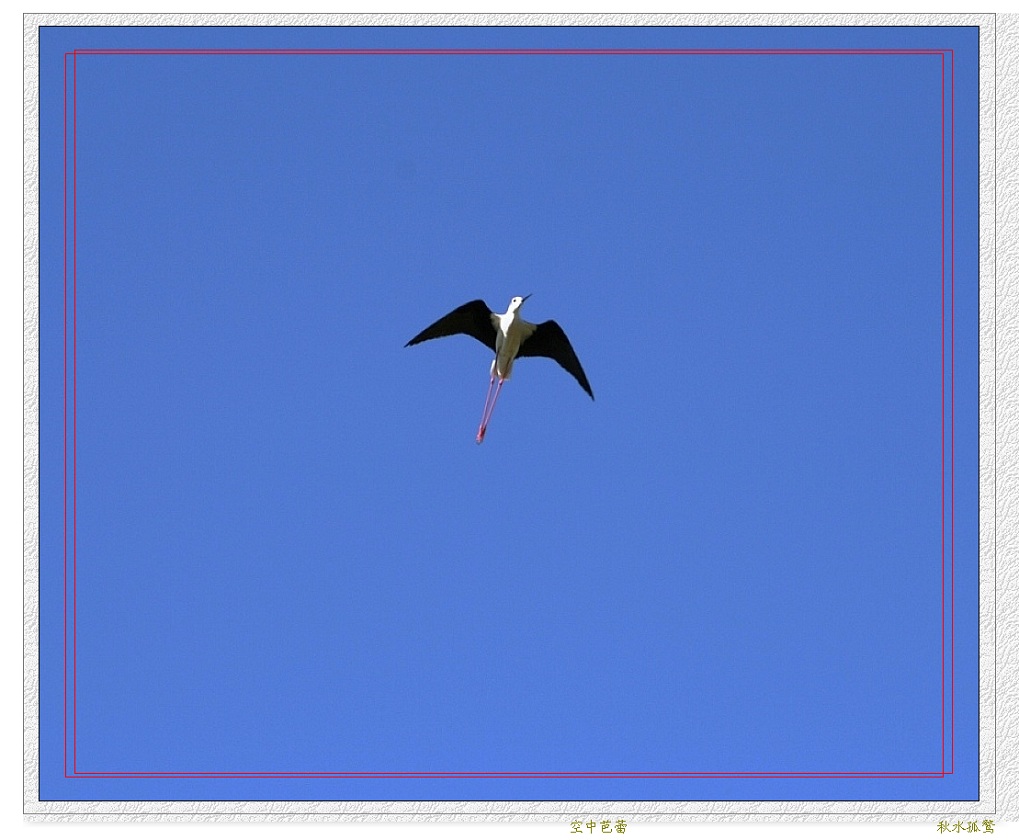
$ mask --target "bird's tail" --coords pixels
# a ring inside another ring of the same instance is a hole
[[[504,365],[500,366],[498,357],[493,359],[490,370],[490,374],[493,378],[497,377],[503,380],[508,380],[511,376],[513,366],[515,359],[511,358],[504,363]]]

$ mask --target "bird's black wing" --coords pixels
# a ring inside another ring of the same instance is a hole
[[[496,340],[496,331],[492,319],[492,312],[483,300],[474,300],[459,307],[441,318],[410,340],[405,346],[410,346],[428,340],[462,333],[475,338],[494,352]]]
[[[517,354],[518,357],[529,356],[541,356],[551,358],[575,378],[584,390],[594,399],[592,390],[578,358],[562,328],[553,319],[537,325],[532,335],[522,342]]]

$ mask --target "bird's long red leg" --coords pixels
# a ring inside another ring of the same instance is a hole
[[[491,377],[485,399],[482,416],[476,438],[476,442],[479,444],[483,442],[487,426],[488,419],[490,414],[489,405],[495,381],[494,372]]]
[[[505,381],[501,376],[498,383],[492,395],[492,386],[494,382],[494,376],[490,384],[488,394],[486,394],[486,401],[482,419],[475,442],[479,444],[483,442],[487,429],[499,395]],[[491,395],[491,401],[488,400]]]

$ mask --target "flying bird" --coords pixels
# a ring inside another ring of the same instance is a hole
[[[516,359],[525,356],[544,356],[552,359],[573,376],[589,396],[594,399],[592,390],[578,358],[562,328],[552,319],[536,325],[526,321],[518,314],[522,305],[531,295],[513,297],[506,312],[502,314],[492,311],[483,300],[475,300],[464,304],[441,318],[406,343],[407,347],[432,339],[458,334],[466,334],[476,339],[495,353],[490,370],[490,381],[481,421],[476,438],[478,444],[483,442],[494,407],[505,381],[509,379]]]

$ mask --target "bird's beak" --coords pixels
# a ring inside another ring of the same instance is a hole
[[[525,302],[528,298],[532,296],[533,293],[532,293],[525,296],[522,298],[522,302]]]

